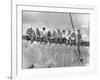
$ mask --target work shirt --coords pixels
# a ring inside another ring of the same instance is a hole
[[[36,31],[36,36],[40,36],[41,35],[39,30]]]
[[[51,32],[49,30],[47,33],[48,38],[49,37],[51,37]]]
[[[77,36],[77,41],[81,41],[82,39],[81,33],[78,33]]]
[[[28,28],[26,32],[27,35],[28,33],[31,37],[33,34],[34,33],[36,33],[31,29],[33,28]]]
[[[47,33],[49,32],[46,31],[41,31],[41,36],[43,37],[47,37]]]
[[[68,39],[68,32],[66,30],[66,32],[62,34],[62,37]]]
[[[57,37],[60,38],[62,37],[62,32],[58,32],[60,33],[57,33]]]
[[[64,32],[62,35],[62,38],[66,38],[66,34]]]
[[[74,31],[71,35],[71,39],[74,40],[76,39],[76,33]]]
[[[55,32],[53,32],[52,34],[52,38],[53,36],[54,38],[57,37],[57,33]]]
[[[71,32],[70,34],[68,33],[67,32],[66,36],[67,34],[66,39],[70,39],[71,37]]]

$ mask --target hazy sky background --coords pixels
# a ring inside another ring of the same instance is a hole
[[[39,12],[29,11],[31,12],[27,11],[23,11],[23,19],[22,17],[23,21],[22,19],[23,23],[23,32],[25,31],[27,27],[32,27],[34,29],[37,27],[39,27],[40,30],[43,26],[46,26],[47,29],[55,30],[58,29],[64,30],[63,29],[67,30],[71,30],[72,28],[71,20],[69,14],[70,13],[61,13],[55,12],[57,13],[51,12]],[[82,31],[82,35],[84,40],[89,40],[89,14],[83,14],[79,13],[75,14],[77,13],[72,13],[72,18],[74,26],[76,30],[79,29]]]

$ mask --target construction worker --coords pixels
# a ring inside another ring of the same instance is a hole
[[[47,33],[47,37],[50,38],[51,37],[51,33],[50,29]]]
[[[61,37],[62,39],[62,33],[59,28],[58,30],[57,28],[57,33],[58,43],[62,44],[60,43],[62,43]]]
[[[39,36],[40,38],[40,32],[39,28],[36,28],[36,36]]]
[[[77,43],[79,47],[82,41],[81,31],[79,30],[77,30]]]
[[[68,39],[68,43],[70,46],[71,42],[71,30],[69,30],[66,38]]]
[[[31,39],[31,43],[33,43],[34,40],[35,42],[35,31],[33,30]]]
[[[79,54],[79,59],[80,61],[82,66],[84,66],[84,61],[83,56],[80,50],[80,46],[82,41],[82,37],[81,32],[80,30],[77,30],[77,46]]]
[[[57,37],[56,32],[54,29],[52,35],[53,38]]]
[[[51,46],[51,40],[50,42],[51,38],[51,32],[50,29],[47,33],[47,38]]]
[[[62,33],[59,28],[58,30],[57,28],[57,32],[58,36],[57,37],[61,38],[62,37]]]
[[[66,37],[66,33],[64,29],[62,32],[62,37],[65,38]]]
[[[71,35],[71,45],[76,45],[76,34],[74,30],[73,33]]]
[[[33,29],[32,28],[28,28],[26,32],[26,34],[29,34],[27,35],[32,36],[33,32]]]
[[[55,30],[53,30],[51,37],[51,43],[55,43],[56,45],[57,41],[57,34]]]
[[[31,28],[28,28],[26,32],[26,35],[27,33],[31,41],[32,44],[33,41],[33,36],[35,35],[35,31]]]
[[[66,44],[66,34],[65,30],[63,30],[62,35],[62,42]]]
[[[42,40],[46,45],[47,41],[47,32],[45,27],[43,27],[42,30],[43,30],[42,33]]]
[[[45,37],[46,35],[47,37],[47,32],[45,27],[43,27],[42,30],[42,34],[41,35]]]
[[[37,42],[40,42],[41,40],[41,36],[39,28],[36,28],[36,37],[35,37]]]

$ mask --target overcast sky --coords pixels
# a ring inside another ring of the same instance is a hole
[[[22,19],[23,23],[23,29],[24,31],[27,27],[31,27],[30,26],[34,28],[39,27],[40,29],[44,26],[48,27],[47,28],[52,30],[52,29],[54,30],[59,29],[63,30],[63,29],[67,30],[72,29],[71,20],[69,14],[70,13],[61,13],[55,12],[57,13],[51,12],[39,12],[29,11],[31,12],[27,11],[23,11],[23,21]],[[83,36],[85,36],[85,38],[83,38],[88,40],[89,38],[89,31],[88,33],[89,27],[89,14],[81,14],[77,13],[79,14],[73,13],[72,14],[72,18],[75,29],[80,29],[82,32]]]

